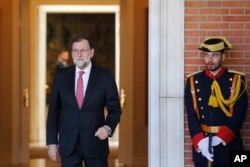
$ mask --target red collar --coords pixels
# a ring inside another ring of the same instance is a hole
[[[220,77],[220,75],[221,77],[224,72],[225,72],[225,68],[223,67],[222,67],[219,72],[215,75],[214,75],[207,69],[206,68],[205,73],[209,78],[213,79],[216,79]]]

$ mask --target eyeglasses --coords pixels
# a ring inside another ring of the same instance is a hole
[[[74,49],[72,50],[72,54],[77,55],[75,54],[79,54],[80,51],[80,54],[84,54],[88,52],[90,49],[89,47],[88,49],[84,49],[78,50]]]

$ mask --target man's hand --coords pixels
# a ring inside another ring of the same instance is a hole
[[[198,144],[198,152],[201,152],[203,156],[207,158],[209,161],[213,161],[213,154],[209,153],[208,149],[209,145],[209,138],[207,137],[205,138],[203,138]]]
[[[105,140],[107,138],[111,131],[110,127],[106,125],[104,125],[104,126],[99,128],[95,133],[95,136],[99,138],[101,140]]]
[[[201,152],[204,157],[208,159],[206,160],[213,161],[213,156],[210,152],[209,154],[208,148],[203,148],[205,149],[201,149]]]
[[[217,136],[213,136],[212,139],[212,146],[216,146],[222,143],[224,145],[226,145],[224,141],[219,137]]]
[[[48,145],[48,155],[51,160],[55,162],[59,162],[60,157],[59,154],[58,150],[57,145]]]

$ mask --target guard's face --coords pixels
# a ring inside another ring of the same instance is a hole
[[[79,42],[74,42],[72,45],[72,56],[74,64],[81,69],[85,69],[89,64],[91,60],[91,59],[94,55],[94,49],[92,48],[90,48],[89,43],[87,40],[83,40]]]
[[[223,62],[225,58],[225,54],[223,52],[223,54],[220,52],[204,52],[204,58],[205,64],[208,70],[209,70],[213,72],[217,72],[220,68],[222,66],[222,62]]]

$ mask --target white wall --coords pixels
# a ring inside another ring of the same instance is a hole
[[[149,0],[149,89],[149,163],[148,167],[184,167],[184,87],[184,0]]]

